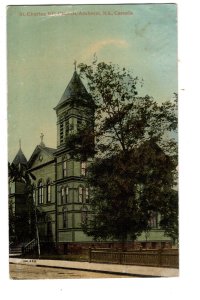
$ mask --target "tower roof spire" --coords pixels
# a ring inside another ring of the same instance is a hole
[[[19,139],[19,148],[18,152],[15,157],[12,163],[17,166],[20,164],[23,165],[27,166],[27,160],[23,152],[22,153],[21,144],[21,139]]]
[[[70,100],[81,100],[85,103],[91,103],[92,99],[91,95],[88,93],[84,85],[76,71],[76,66],[77,62],[75,60],[74,63],[75,70],[72,77],[65,90],[59,102],[55,108],[56,109],[57,109],[67,102],[70,102]]]

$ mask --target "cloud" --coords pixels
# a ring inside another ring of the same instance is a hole
[[[122,39],[104,39],[106,40],[101,40],[90,45],[85,51],[82,56],[82,59],[86,59],[89,58],[94,55],[94,53],[98,54],[98,52],[100,52],[102,48],[112,45],[121,48],[127,48],[129,45],[127,41]]]

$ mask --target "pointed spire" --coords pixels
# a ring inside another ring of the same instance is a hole
[[[27,160],[23,152],[22,153],[21,144],[21,139],[19,139],[19,148],[18,152],[15,157],[13,161],[13,164],[17,166],[23,165],[27,166]]]
[[[90,94],[87,91],[76,70],[76,61],[74,61],[75,70],[72,77],[65,90],[58,104],[54,109],[57,109],[67,102],[72,100],[72,99],[76,101],[76,99],[78,100],[82,99],[85,103],[89,102],[90,104],[92,99]]]

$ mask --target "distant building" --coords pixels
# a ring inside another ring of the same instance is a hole
[[[89,205],[90,199],[90,190],[86,183],[85,177],[88,164],[90,164],[92,158],[86,161],[77,161],[70,156],[70,147],[66,147],[66,140],[70,133],[76,133],[79,129],[82,123],[92,126],[94,119],[94,102],[84,86],[79,76],[75,70],[72,77],[55,109],[57,116],[57,149],[53,149],[45,146],[42,134],[40,144],[36,146],[28,162],[27,161],[21,149],[20,149],[13,162],[16,165],[22,163],[28,167],[29,171],[35,175],[33,197],[38,216],[38,225],[40,242],[50,246],[54,245],[62,252],[73,248],[94,246],[95,242],[82,231],[81,226],[82,221],[86,220],[90,209]],[[165,237],[162,231],[158,227],[158,223],[157,216],[152,216],[152,231],[147,235],[143,234],[136,243],[139,248],[142,244],[145,248],[147,242],[149,247],[156,247],[172,243],[170,238]],[[9,196],[16,214],[22,212],[26,205],[24,204],[25,198],[21,184],[15,182],[15,190],[11,189]],[[105,247],[108,243],[100,243]],[[129,242],[132,247],[134,242]]]

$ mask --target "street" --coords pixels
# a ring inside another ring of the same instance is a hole
[[[105,273],[91,272],[86,271],[72,270],[60,268],[42,267],[38,266],[34,266],[18,264],[14,264],[10,263],[9,265],[10,271],[10,279],[64,279],[68,279],[93,278],[130,278],[135,276],[118,275]]]

